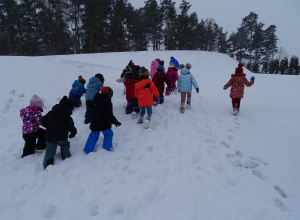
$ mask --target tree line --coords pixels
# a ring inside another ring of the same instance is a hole
[[[258,15],[252,12],[242,20],[240,27],[228,37],[223,28],[217,24],[213,18],[199,20],[196,12],[188,13],[192,5],[185,0],[181,2],[178,10],[172,0],[160,0],[159,4],[156,0],[146,0],[143,7],[135,9],[131,3],[125,0],[0,0],[0,55],[11,55],[35,56],[107,52],[144,51],[150,47],[154,50],[191,50],[212,51],[227,54],[237,60],[245,63],[248,69],[254,72],[289,74],[299,74],[298,63],[298,57],[292,56],[289,63],[287,56],[282,57],[278,56],[276,29],[274,24],[264,29],[264,24],[258,21]]]

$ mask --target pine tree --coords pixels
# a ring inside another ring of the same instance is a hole
[[[264,61],[269,62],[270,62],[270,60],[274,59],[274,57],[278,50],[277,45],[277,41],[278,39],[275,33],[276,31],[276,26],[274,25],[270,25],[264,32],[264,40],[265,56]]]
[[[292,56],[290,60],[289,70],[289,74],[294,75],[299,75],[299,60],[297,56]]]
[[[146,0],[148,1],[145,1],[144,11],[144,15],[148,18],[146,19],[145,20],[145,25],[147,28],[147,32],[149,37],[149,41],[151,42],[153,51],[154,50],[159,50],[162,39],[163,38],[162,33],[163,15],[156,0]]]
[[[163,34],[163,38],[164,38],[163,42],[166,50],[175,50],[176,48],[177,35],[176,26],[176,21],[177,17],[176,13],[175,4],[176,3],[171,0],[162,0],[160,4],[161,11],[163,16],[163,27],[164,25]]]
[[[272,74],[278,74],[279,72],[279,61],[278,59],[274,59],[270,62],[269,69],[269,73]]]
[[[287,74],[288,68],[288,58],[286,57],[284,58],[280,61],[280,69],[279,67],[280,71],[280,74]]]
[[[15,43],[17,42],[17,25],[19,17],[19,8],[16,1],[14,0],[0,0],[0,50],[0,54],[3,55],[17,55],[18,53],[16,49]]]
[[[265,73],[269,73],[269,64],[266,62],[263,63],[262,71],[260,72],[267,74]]]
[[[178,34],[178,49],[181,50],[186,50],[187,48],[188,42],[188,38],[187,33],[188,33],[190,28],[189,23],[189,17],[188,12],[191,6],[190,3],[185,0],[182,0],[182,1],[179,8],[180,8],[180,13],[178,16],[177,30]]]

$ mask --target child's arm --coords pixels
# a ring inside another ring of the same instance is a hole
[[[232,85],[233,82],[232,77],[224,86],[223,88],[224,90],[228,88]]]

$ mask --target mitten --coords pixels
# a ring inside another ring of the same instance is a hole
[[[223,89],[226,90],[227,89],[224,85]]]
[[[157,97],[156,98],[158,103],[160,103],[160,96],[159,96]]]
[[[121,123],[119,122],[118,121],[115,125],[116,127],[121,126]]]
[[[253,81],[255,81],[255,77],[253,75],[251,78],[251,81],[255,82]]]
[[[69,136],[69,138],[74,138],[76,134],[77,133],[71,133]]]
[[[199,88],[196,88],[196,92],[199,93]]]

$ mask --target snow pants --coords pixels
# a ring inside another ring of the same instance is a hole
[[[92,121],[93,111],[92,102],[94,101],[90,100],[86,100],[86,107],[85,120],[86,124],[90,123]]]
[[[147,110],[147,118],[150,120],[153,113],[152,108],[152,106],[141,106],[143,107],[140,107],[141,109],[139,122],[140,120],[142,123],[143,119],[143,118],[146,113]]]
[[[46,150],[44,158],[43,165],[44,169],[46,168],[49,163],[49,161],[53,161],[54,157],[56,153],[57,147],[59,145],[61,149],[61,157],[64,161],[67,158],[71,157],[70,150],[70,143],[67,138],[66,140],[59,141],[55,141],[47,142],[46,140]]]
[[[100,131],[91,131],[91,133],[90,133],[85,146],[84,148],[84,152],[87,154],[89,154],[91,152],[93,152],[96,144],[99,139],[100,133]],[[112,151],[113,149],[112,147],[113,133],[112,129],[108,129],[104,131],[102,131],[102,132],[104,136],[103,144],[103,148],[107,150],[108,151]]]
[[[234,110],[235,108],[238,109],[240,108],[240,104],[241,100],[240,98],[232,98],[232,106]]]
[[[36,149],[39,150],[45,150],[46,146],[45,137],[45,130],[40,128],[37,132],[31,133],[23,134],[23,139],[25,140],[25,144],[23,150],[22,158],[29,155],[34,154]]]
[[[187,96],[187,105],[191,105],[191,92],[181,92],[181,106],[184,106],[186,99]]]
[[[125,111],[126,109],[126,114],[129,114],[133,112],[133,111],[137,113],[141,112],[140,111],[140,109],[138,105],[138,99],[127,99],[127,105]]]
[[[171,93],[170,88],[168,87],[166,87],[166,95],[170,95]],[[177,87],[175,83],[172,87],[173,92],[175,89],[177,89]]]

